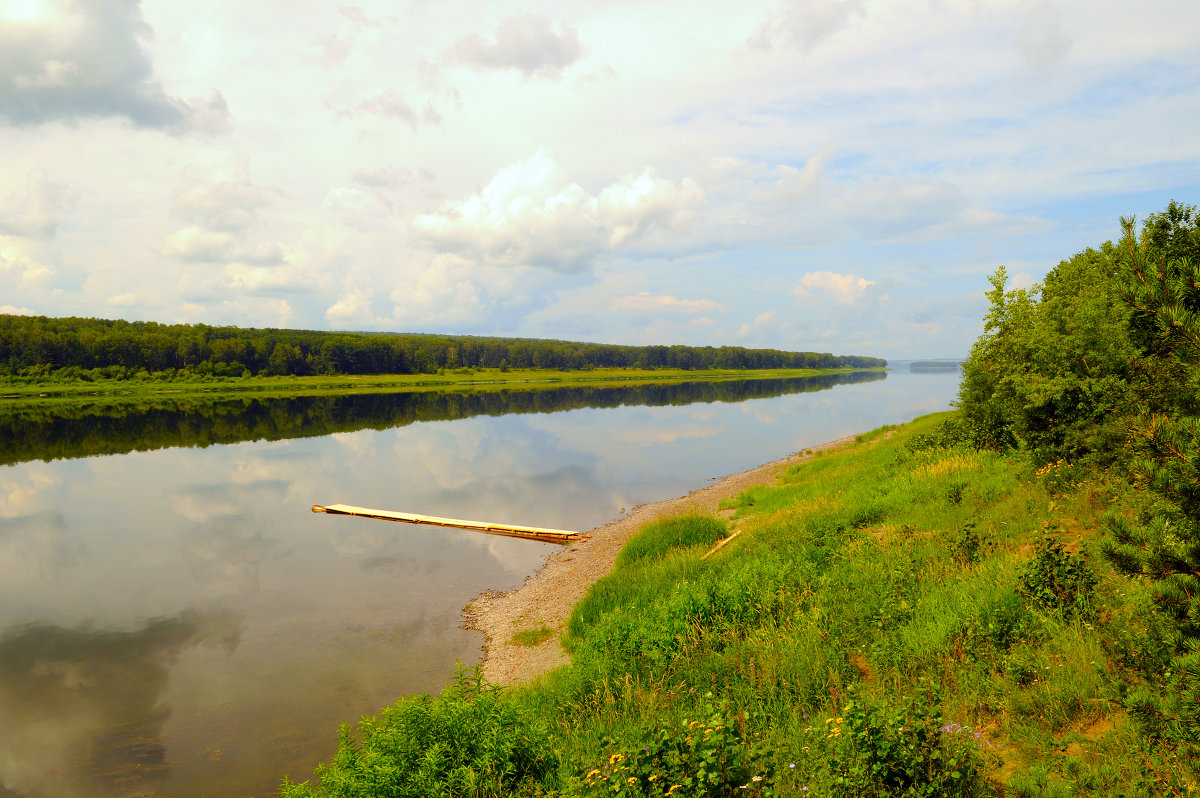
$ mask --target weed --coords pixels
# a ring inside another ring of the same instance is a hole
[[[839,715],[826,720],[829,738],[835,740],[831,797],[866,798],[890,796],[974,796],[982,789],[981,761],[975,747],[985,743],[982,735],[943,720],[939,690],[926,684],[923,694],[896,708],[885,702],[869,702],[855,690]]]
[[[655,727],[641,736],[634,745],[623,745],[608,737],[603,740],[606,751],[613,751],[589,768],[575,783],[582,795],[637,796],[678,796],[682,798],[768,795],[773,776],[765,748],[747,733],[748,715],[731,713],[726,703],[713,704],[711,692],[707,696],[699,719],[684,719],[678,723]]]
[[[1076,617],[1089,618],[1094,615],[1094,589],[1098,581],[1084,557],[1066,552],[1061,544],[1050,535],[1041,540],[1034,560],[1021,575],[1018,589],[1021,595],[1044,610],[1058,612],[1065,618]]]

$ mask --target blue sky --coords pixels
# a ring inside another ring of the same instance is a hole
[[[948,0],[597,3],[365,2],[318,4],[160,0],[4,0],[0,13],[0,311],[262,326],[514,335],[628,343],[734,344],[906,358],[964,356],[980,329],[987,275],[1005,264],[1016,286],[1030,286],[1062,259],[1117,235],[1119,216],[1160,211],[1170,199],[1200,203],[1200,47],[1200,5],[1175,2],[988,2]]]

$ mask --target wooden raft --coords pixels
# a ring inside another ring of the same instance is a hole
[[[464,520],[371,509],[346,505],[336,504],[327,506],[312,505],[312,512],[340,515],[347,515],[399,522],[442,526],[466,529],[491,534],[551,543],[566,544],[591,537],[589,535],[572,531]]]

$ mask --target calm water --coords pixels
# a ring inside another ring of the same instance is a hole
[[[811,445],[948,407],[959,375],[894,372],[882,380],[833,385],[833,381],[748,388],[644,389],[620,395],[599,388],[526,396],[375,397],[159,408],[130,417],[116,411],[79,419],[21,418],[0,423],[0,493],[0,796],[245,796],[270,794],[285,771],[303,780],[334,748],[336,728],[407,693],[441,691],[456,661],[477,662],[482,636],[459,628],[462,607],[482,590],[517,587],[553,547],[548,544],[310,513],[310,505],[338,503],[568,529],[589,529],[640,503],[680,495],[717,477],[767,462]]]

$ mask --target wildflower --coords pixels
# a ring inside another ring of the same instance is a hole
[[[587,775],[586,778],[590,779],[600,774],[601,770],[593,768]]]
[[[613,754],[609,759],[609,765],[614,764],[623,760],[624,756],[621,754]]]
[[[630,777],[626,780],[628,784],[633,784],[637,782],[639,780],[635,777]]]
[[[761,782],[762,780],[762,776],[757,776],[752,777],[751,781],[754,782]]]
[[[789,763],[789,769],[795,769],[795,763],[791,763],[790,765]],[[805,747],[805,750],[807,750],[807,747]]]
[[[658,779],[660,777],[656,774],[653,774],[648,777],[648,781],[652,782]]]

